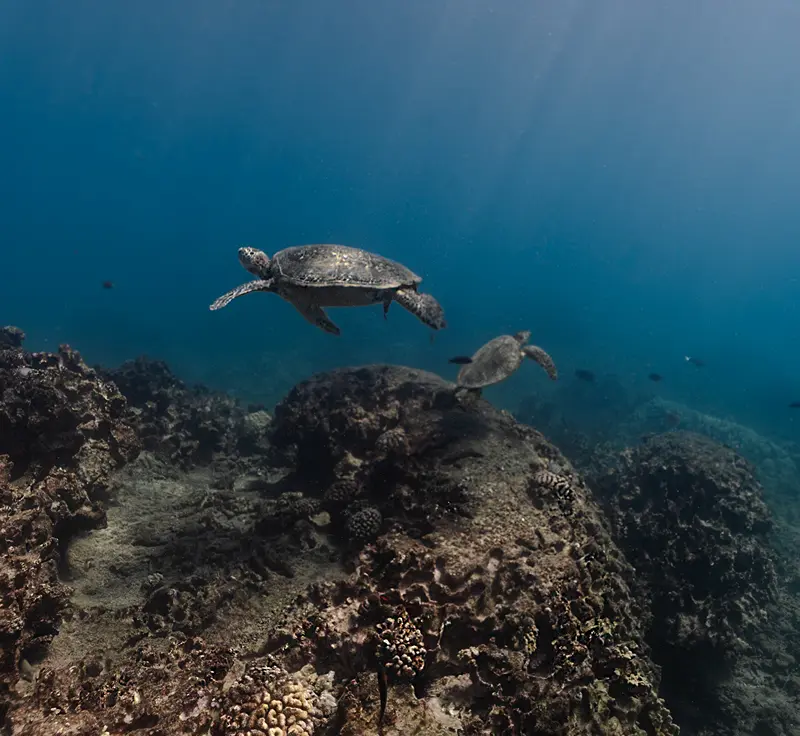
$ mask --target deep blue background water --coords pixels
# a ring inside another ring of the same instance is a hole
[[[21,325],[34,349],[70,342],[92,362],[115,364],[143,352],[167,360],[182,377],[274,401],[298,379],[330,366],[369,362],[400,362],[455,375],[445,360],[503,332],[529,328],[568,377],[577,366],[616,373],[631,389],[652,391],[789,438],[799,431],[786,403],[800,398],[798,341],[800,245],[800,8],[779,0],[603,1],[340,0],[165,0],[125,3],[0,0],[0,322]],[[367,247],[408,264],[445,307],[450,326],[429,343],[429,330],[396,306],[385,323],[379,308],[331,311],[344,333],[337,339],[314,329],[275,295],[252,295],[215,314],[206,308],[216,296],[250,277],[237,264],[236,248],[246,242],[273,251],[307,242],[340,242]],[[488,395],[511,406],[519,395],[549,388],[543,373],[532,365]],[[709,363],[701,372],[685,364],[683,355],[697,355]],[[653,369],[666,377],[658,388],[645,380]]]

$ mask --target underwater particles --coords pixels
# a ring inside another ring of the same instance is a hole
[[[234,288],[210,304],[211,311],[223,308],[239,296],[259,291],[277,294],[292,305],[310,323],[330,334],[339,335],[341,330],[326,314],[324,307],[350,307],[383,304],[384,319],[393,300],[435,331],[446,327],[443,308],[433,296],[418,292],[417,287],[423,279],[401,264],[362,249],[337,244],[315,244],[290,247],[280,251],[271,258],[263,251],[250,247],[239,248],[238,255],[241,265],[257,279]]]

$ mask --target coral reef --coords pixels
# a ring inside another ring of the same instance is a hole
[[[781,556],[781,585],[776,599],[767,606],[767,619],[754,636],[749,650],[739,657],[729,678],[719,684],[716,693],[722,717],[715,722],[708,718],[698,729],[699,736],[748,736],[752,734],[772,734],[776,736],[792,736],[800,732],[800,710],[797,706],[800,695],[800,680],[797,674],[797,664],[800,660],[800,528],[778,528],[777,547]]]
[[[800,523],[800,507],[797,503],[797,490],[800,486],[800,445],[771,439],[742,424],[695,410],[683,404],[661,398],[636,394],[630,395],[619,387],[614,391],[614,379],[604,379],[596,385],[577,381],[566,383],[555,389],[547,399],[531,396],[521,401],[514,415],[518,420],[535,426],[560,448],[580,470],[588,469],[596,461],[598,446],[608,444],[607,451],[614,453],[638,442],[641,436],[679,430],[704,435],[735,450],[755,466],[758,478],[764,488],[769,503],[776,515],[791,523]]]
[[[137,457],[141,447],[133,427],[128,420],[126,402],[115,386],[86,366],[79,354],[64,344],[56,354],[24,352],[19,346],[21,340],[6,340],[0,346],[0,557],[0,724],[8,704],[8,700],[21,675],[30,677],[31,662],[42,656],[57,631],[69,591],[58,578],[58,564],[70,538],[78,532],[105,524],[111,472]],[[22,332],[5,327],[2,334],[20,337]]]
[[[703,658],[698,651],[688,650],[697,664],[685,662],[686,650],[655,650],[654,659],[664,666],[664,690],[680,721],[699,736],[729,736],[759,733],[787,736],[800,732],[800,716],[796,707],[798,688],[791,673],[800,653],[800,643],[796,634],[800,599],[796,543],[798,519],[797,490],[800,486],[800,452],[796,445],[762,436],[751,428],[723,418],[712,416],[678,403],[651,396],[617,396],[596,385],[581,386],[575,382],[551,393],[548,401],[534,396],[523,402],[516,413],[521,420],[536,424],[590,479],[605,476],[610,469],[620,471],[620,452],[651,434],[684,431],[699,433],[727,446],[752,463],[774,521],[768,539],[776,554],[775,565],[779,581],[776,599],[763,603],[764,621],[750,621],[745,639],[737,639],[738,649],[721,663],[716,657]],[[606,411],[598,413],[598,395],[612,399]],[[630,545],[629,554],[632,561],[642,562],[634,543]],[[698,683],[698,674],[708,674],[705,683]],[[714,453],[708,453],[708,459],[720,458]],[[605,481],[612,484],[615,478],[608,476]],[[565,389],[575,391],[570,398]],[[765,584],[771,587],[771,574]]]
[[[21,348],[25,339],[25,333],[17,327],[11,326],[7,326],[0,328],[0,348]]]
[[[270,639],[268,651],[285,651],[295,666],[309,660],[349,676],[342,697],[342,734],[373,733],[381,711],[375,679],[364,676],[363,669],[382,665],[393,673],[385,715],[387,732],[403,727],[457,728],[464,733],[602,733],[663,734],[678,732],[658,694],[659,671],[648,658],[642,630],[646,616],[629,591],[632,571],[605,531],[602,518],[569,463],[535,431],[521,426],[482,400],[467,410],[455,402],[452,385],[421,371],[380,366],[327,373],[302,383],[276,408],[272,442],[277,457],[295,469],[291,481],[311,495],[326,498],[331,486],[340,489],[330,507],[333,525],[346,520],[349,505],[366,503],[380,511],[387,532],[359,552],[353,577],[311,589],[283,624],[290,635]],[[403,442],[386,442],[386,436],[403,437]],[[409,678],[415,694],[403,689]]]
[[[144,448],[158,456],[171,465],[184,470],[214,463],[220,476],[217,485],[224,487],[231,485],[233,477],[242,474],[239,458],[267,452],[266,439],[271,416],[259,406],[245,409],[229,396],[213,392],[202,386],[187,386],[173,374],[164,362],[140,357],[114,369],[98,370],[117,385],[131,407]]]
[[[594,381],[588,382],[575,377],[565,376],[546,391],[524,397],[513,412],[518,421],[534,426],[545,434],[574,462],[573,451],[586,449],[609,438],[649,397],[633,390],[616,375],[598,375]]]
[[[65,668],[41,667],[28,697],[29,707],[15,709],[9,716],[9,732],[16,734],[88,734],[138,732],[153,734],[206,733],[224,696],[223,688],[235,684],[235,674],[244,670],[231,649],[209,646],[201,639],[190,638],[183,640],[137,644],[127,658],[88,656]],[[233,673],[227,682],[224,678],[229,673]]]
[[[81,596],[44,661],[12,695],[4,718],[11,734],[186,733],[347,734],[408,733],[631,734],[653,736],[678,733],[658,692],[660,673],[649,657],[644,635],[649,615],[631,591],[635,573],[611,539],[600,513],[568,461],[538,433],[480,400],[467,410],[454,401],[453,386],[432,375],[398,367],[372,366],[319,375],[297,386],[277,408],[267,436],[268,456],[256,449],[260,481],[241,475],[225,490],[211,490],[209,469],[196,468],[180,477],[162,477],[162,461],[137,461],[118,477],[120,501],[104,528],[81,539],[65,555]],[[278,570],[248,568],[241,556],[256,549],[276,554]],[[112,557],[112,548],[150,549],[148,556]],[[286,539],[293,540],[290,555],[279,553]]]
[[[640,576],[654,617],[649,634],[655,660],[664,667],[664,682],[668,699],[684,724],[694,721],[691,703],[700,702],[699,692],[711,700],[717,685],[727,677],[737,658],[751,649],[753,640],[766,618],[766,607],[777,595],[775,560],[770,545],[771,518],[751,465],[735,452],[701,435],[685,432],[672,432],[649,437],[637,447],[626,449],[590,480],[605,504],[616,541],[625,550]]]
[[[333,694],[333,674],[318,675],[310,665],[290,674],[269,659],[262,657],[245,662],[230,648],[210,645],[201,638],[171,639],[161,646],[150,643],[139,644],[128,661],[121,663],[108,658],[86,657],[67,669],[41,668],[30,696],[35,706],[14,712],[10,718],[12,734],[87,734],[137,732],[152,734],[191,734],[210,733],[216,736],[310,736],[324,732],[335,716],[336,700]]]
[[[619,428],[618,436],[622,442],[633,443],[642,434],[657,433],[678,427],[682,430],[704,435],[735,450],[754,466],[771,507],[784,518],[792,522],[800,522],[797,500],[800,484],[799,453],[789,445],[779,443],[761,435],[749,427],[731,421],[706,414],[677,403],[659,398],[655,398],[639,406]]]

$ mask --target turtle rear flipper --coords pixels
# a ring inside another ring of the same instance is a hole
[[[257,280],[245,283],[235,288],[224,294],[217,299],[210,305],[209,309],[213,311],[220,309],[228,305],[234,299],[238,297],[252,292],[261,291],[273,292],[273,279],[267,280]]]
[[[431,328],[437,330],[446,327],[443,308],[432,295],[420,293],[410,288],[401,288],[396,290],[393,296],[395,301]]]
[[[383,301],[383,312],[384,320],[388,320],[388,314],[390,306],[393,300],[390,293]]]
[[[297,299],[291,299],[290,302],[306,320],[329,334],[340,335],[340,329],[328,316],[322,307],[315,303]]]
[[[549,377],[553,380],[557,380],[557,369],[554,362],[547,352],[535,345],[524,345],[521,349],[525,356],[537,363],[544,369]]]

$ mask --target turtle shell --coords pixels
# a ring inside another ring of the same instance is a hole
[[[501,382],[514,373],[522,363],[523,358],[520,343],[514,336],[505,335],[493,339],[481,347],[472,357],[472,362],[463,366],[459,372],[457,379],[457,385],[466,388],[475,389]]]
[[[272,260],[272,273],[289,282],[305,287],[321,287],[340,286],[344,287],[385,288],[389,289],[415,285],[421,282],[421,278],[400,263],[358,248],[334,244],[315,244],[287,248],[275,254]]]

